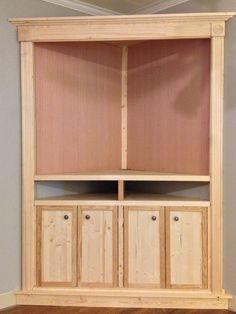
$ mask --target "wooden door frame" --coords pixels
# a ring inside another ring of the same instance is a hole
[[[165,251],[165,209],[163,206],[125,206],[124,209],[124,265],[124,270],[123,268],[124,276],[124,287],[141,288],[165,288]],[[129,211],[159,211],[159,219],[158,224],[159,222],[160,238],[160,285],[152,284],[129,284],[128,275],[129,275],[128,264],[128,250],[129,252],[128,244],[129,234],[128,236],[129,230],[129,222],[128,215]]]
[[[37,286],[46,287],[75,287],[77,283],[77,225],[77,206],[36,206],[36,244],[37,242],[36,249],[36,280]],[[72,230],[71,234],[72,244],[71,243],[72,249],[71,268],[72,278],[71,282],[63,282],[43,281],[42,278],[42,221],[42,217],[43,211],[56,211],[71,212],[72,220],[72,224],[71,228]]]
[[[208,258],[209,253],[208,246],[208,212],[209,208],[205,207],[182,207],[173,206],[165,208],[166,214],[166,222],[165,220],[166,226],[166,288],[185,289],[185,288],[192,289],[208,289],[208,267],[209,269]],[[190,284],[171,284],[171,251],[170,242],[171,234],[170,225],[171,227],[170,220],[170,214],[172,211],[187,212],[197,212],[201,214],[201,239],[202,249],[201,247],[202,255],[202,266],[201,283],[200,285]]]
[[[106,287],[110,288],[118,286],[118,220],[117,222],[118,216],[118,206],[96,206],[92,205],[86,206],[78,206],[78,254],[77,252],[78,258],[78,286],[81,287],[92,287],[90,288],[98,287],[102,288]],[[112,283],[93,283],[81,282],[82,262],[81,263],[82,253],[82,219],[83,219],[82,215],[83,211],[97,211],[112,211],[112,279]]]

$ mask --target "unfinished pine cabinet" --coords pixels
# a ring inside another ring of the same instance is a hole
[[[164,222],[163,215],[164,217],[163,207],[157,208],[137,207],[133,206],[126,208],[125,206],[124,235],[124,286],[129,287],[156,288],[165,287],[165,262],[164,260],[165,256],[164,245],[165,247],[164,238]]]
[[[79,283],[84,286],[105,286],[112,287],[117,285],[117,254],[118,256],[117,247],[117,207],[101,207],[83,206],[80,208],[79,221],[79,259],[78,263],[80,270]]]
[[[57,285],[62,286],[76,286],[76,280],[75,276],[76,272],[76,229],[77,224],[76,219],[76,208],[47,207],[38,208],[37,227],[37,245],[38,253],[37,251],[38,259],[37,265],[38,273],[38,285],[47,286],[53,286]]]
[[[207,208],[198,208],[192,207],[190,208],[170,207],[166,209],[167,213],[166,226],[166,260],[167,270],[166,283],[167,287],[176,288],[207,288],[208,262],[207,240],[208,236],[207,217]]]
[[[22,122],[22,180],[23,184],[22,229],[22,289],[17,294],[17,304],[166,308],[188,308],[227,309],[230,296],[225,293],[222,278],[222,218],[223,72],[225,23],[234,13],[221,13],[171,14],[132,16],[44,18],[17,18],[9,20],[17,27],[21,50]]]

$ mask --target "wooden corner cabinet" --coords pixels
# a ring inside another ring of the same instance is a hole
[[[17,294],[17,304],[165,308],[226,309],[230,296],[224,292],[222,280],[222,184],[223,72],[225,22],[235,13],[203,13],[199,14],[169,14],[134,16],[43,18],[18,18],[9,20],[17,26],[21,48],[23,201],[22,210],[22,289]]]

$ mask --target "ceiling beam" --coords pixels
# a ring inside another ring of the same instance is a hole
[[[98,6],[86,3],[86,2],[78,0],[42,0],[42,1],[51,3],[57,5],[61,6],[78,11],[85,14],[94,16],[101,15],[121,15],[121,13],[116,11],[111,10]]]
[[[136,10],[129,12],[129,14],[154,14],[164,10],[178,5],[190,1],[188,0],[163,0],[159,1],[156,1],[156,2],[142,7]]]

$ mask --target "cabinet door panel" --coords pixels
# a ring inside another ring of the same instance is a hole
[[[167,208],[167,225],[166,229],[167,235],[166,239],[167,255],[167,287],[178,288],[207,288],[207,235],[207,209],[205,208],[187,207],[189,208]]]
[[[76,216],[76,208],[50,207],[43,207],[37,209],[37,266],[38,273],[37,278],[38,285],[43,286],[76,286],[76,239],[77,235],[76,228],[77,221]]]
[[[79,220],[80,258],[80,277],[79,279],[80,285],[87,286],[116,286],[117,282],[117,228],[116,207],[97,207],[89,206],[87,207],[81,207]]]
[[[125,260],[124,265],[124,283],[125,287],[164,287],[165,283],[164,246],[164,229],[163,208],[129,207],[125,207],[125,222],[124,226],[125,230],[124,239],[124,256]]]

